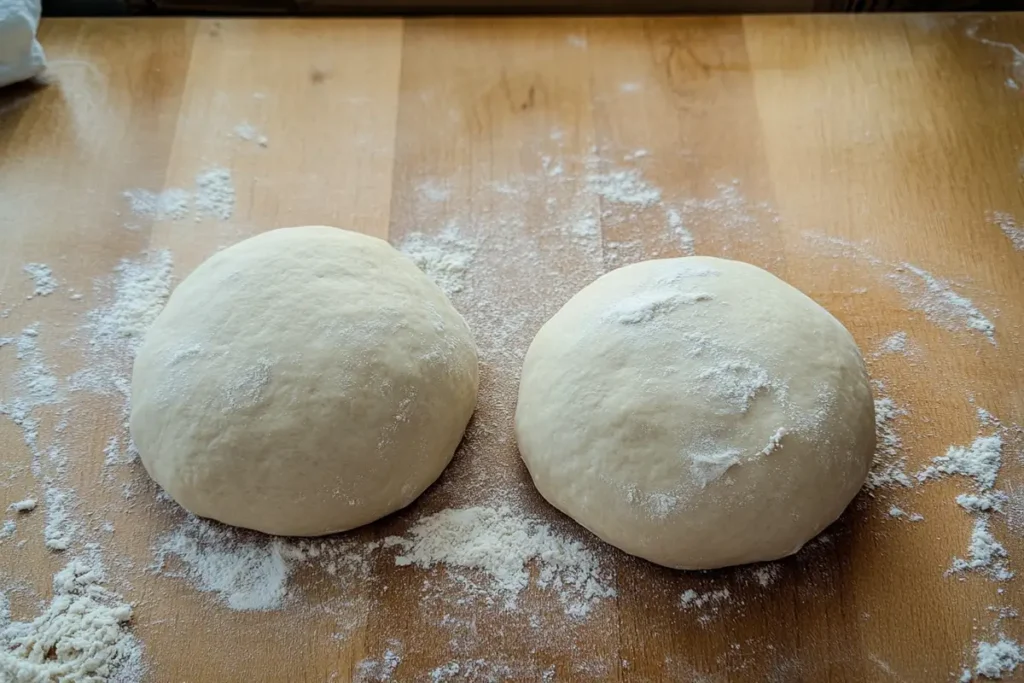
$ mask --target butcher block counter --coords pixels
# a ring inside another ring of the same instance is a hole
[[[7,510],[0,540],[1,619],[29,623],[53,607],[54,576],[71,565],[90,567],[96,605],[131,605],[115,620],[114,681],[894,681],[1021,680],[1020,570],[1024,569],[1024,226],[1024,15],[821,15],[708,18],[277,20],[44,20],[40,36],[50,64],[46,83],[0,90],[0,504]],[[641,259],[689,254],[724,256],[760,265],[807,293],[847,325],[861,348],[874,381],[880,447],[869,484],[834,525],[794,556],[774,563],[704,572],[671,571],[616,551],[550,507],[536,492],[517,453],[512,426],[521,360],[535,332],[570,296],[603,272]],[[217,250],[266,229],[308,224],[338,226],[385,238],[408,254],[446,290],[476,335],[481,361],[480,404],[462,445],[440,480],[409,508],[356,532],[312,541],[269,538],[190,518],[148,480],[125,431],[132,351],[172,286]]]

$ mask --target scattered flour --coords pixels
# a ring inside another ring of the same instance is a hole
[[[899,416],[906,415],[906,411],[898,407],[892,399],[884,396],[875,400],[876,440],[876,450],[871,468],[865,486],[870,491],[880,488],[887,488],[898,486],[909,488],[914,487],[914,482],[905,471],[906,458],[901,455],[902,441],[893,424]]]
[[[442,182],[435,180],[428,180],[421,183],[417,186],[418,193],[429,202],[440,203],[447,201],[451,195],[450,189]]]
[[[781,570],[779,564],[770,563],[754,568],[750,573],[751,576],[758,585],[762,587],[767,587],[773,584],[781,576]]]
[[[1019,536],[1024,537],[1024,488],[1018,488],[1011,484],[1007,487],[1006,500],[1004,508],[1008,528]]]
[[[124,259],[115,267],[112,285],[112,297],[109,303],[88,314],[88,329],[91,333],[90,345],[133,352],[140,343],[142,336],[159,313],[169,295],[173,266],[170,253],[166,249],[146,253],[137,259]],[[107,280],[106,287],[112,284]]]
[[[530,583],[529,563],[536,562],[539,570],[538,586],[555,589],[569,616],[585,617],[598,600],[615,596],[615,591],[595,555],[578,541],[559,536],[546,523],[520,515],[507,506],[451,509],[422,518],[402,537],[390,537],[384,540],[385,547],[397,547],[402,551],[394,558],[397,566],[417,565],[425,568],[440,564],[455,568],[480,570],[488,576],[493,597],[504,598],[506,609],[514,609],[517,597]]]
[[[995,345],[995,326],[974,304],[971,300],[955,291],[951,283],[909,263],[903,263],[888,275],[900,292],[904,295],[911,307],[921,311],[934,323],[951,330],[965,328],[982,333]]]
[[[396,641],[390,641],[389,646],[380,658],[368,658],[359,662],[356,667],[354,682],[359,683],[379,682],[386,683],[395,680],[395,673],[401,661],[401,644]]]
[[[104,681],[114,676],[121,666],[141,657],[141,646],[128,630],[133,608],[103,586],[106,579],[103,567],[98,560],[75,559],[68,563],[53,579],[53,598],[40,615],[31,622],[10,622],[5,609],[0,614],[0,673],[6,674],[5,680],[30,681]]]
[[[131,211],[134,215],[158,220],[184,220],[190,213],[192,194],[182,188],[171,188],[158,192],[138,188],[124,191],[123,196],[128,200]]]
[[[235,200],[235,190],[231,173],[227,168],[215,167],[200,172],[195,178],[196,190],[195,197],[196,217],[197,221],[205,216],[217,218],[221,220],[228,220],[233,216]]]
[[[684,221],[678,210],[671,208],[666,211],[666,216],[668,227],[671,232],[678,240],[682,255],[687,256],[695,255],[695,241],[693,235],[686,226]]]
[[[988,426],[993,426],[998,427],[1000,424],[1000,420],[994,415],[983,407],[978,406],[976,410],[979,422],[983,427]]]
[[[974,672],[979,676],[991,679],[1002,679],[1004,674],[1012,674],[1016,669],[1018,665],[1024,663],[1024,654],[1019,644],[1005,636],[1001,636],[995,643],[979,642],[977,646]]]
[[[972,477],[980,489],[987,490],[994,486],[1001,466],[1002,438],[999,434],[978,437],[969,447],[951,446],[945,455],[934,458],[933,464],[918,473],[917,478],[922,481],[945,474],[957,474]]]
[[[999,227],[1010,241],[1016,250],[1024,250],[1024,229],[1011,214],[1003,212],[991,212],[989,216],[990,221]]]
[[[51,268],[45,264],[39,263],[28,263],[23,268],[24,272],[30,276],[33,281],[34,288],[33,294],[39,296],[47,296],[55,291],[58,287],[58,283],[52,272]]]
[[[287,593],[286,587],[291,568],[285,556],[285,543],[279,538],[250,542],[240,541],[236,533],[211,523],[191,518],[186,523],[159,539],[154,549],[155,555],[154,571],[167,576],[188,578],[200,591],[216,593],[231,609],[243,611],[277,609],[282,605]],[[168,568],[170,558],[177,558],[182,568],[179,572]]]
[[[399,250],[407,256],[437,284],[449,297],[465,290],[467,273],[472,262],[477,248],[474,243],[462,237],[451,227],[447,227],[438,236],[429,236],[422,233],[412,233],[399,246]]]
[[[767,202],[750,202],[741,191],[741,183],[737,178],[725,183],[714,184],[715,194],[705,198],[690,198],[671,204],[687,225],[700,220],[716,229],[737,232],[758,232],[763,229],[764,224],[777,224],[780,218]]]
[[[170,188],[159,192],[138,188],[128,190],[123,193],[128,202],[132,213],[136,216],[159,220],[179,221],[188,218],[194,208],[197,222],[204,217],[211,217],[223,220],[231,219],[234,210],[235,192],[231,172],[225,168],[215,167],[203,171],[195,176],[195,192],[179,188]],[[266,137],[258,136],[254,139],[262,146],[266,146]]]
[[[242,611],[262,611],[278,609],[285,605],[289,596],[288,580],[298,566],[315,560],[327,574],[338,579],[368,579],[372,554],[381,546],[378,542],[361,543],[341,538],[295,540],[273,537],[237,529],[189,516],[185,521],[159,539],[153,549],[154,561],[150,569],[160,575],[186,579],[200,591],[212,593],[231,609]]]
[[[851,259],[885,271],[885,277],[903,297],[909,309],[923,312],[930,321],[939,326],[952,331],[966,330],[981,333],[995,346],[995,325],[971,300],[956,291],[953,283],[935,276],[925,270],[907,262],[887,263],[873,254],[869,242],[856,242],[835,237],[806,232],[802,236],[814,245],[818,253]]]
[[[909,342],[907,333],[903,331],[898,331],[888,337],[880,343],[874,355],[877,356],[892,354],[906,355],[908,347]]]
[[[1013,577],[1013,573],[1006,566],[1007,550],[994,538],[989,529],[987,517],[980,517],[975,522],[968,548],[968,559],[954,558],[949,573],[961,573],[967,571],[980,571],[989,575],[997,581],[1004,581]]]
[[[730,598],[730,591],[726,588],[700,593],[690,588],[680,595],[680,606],[685,609],[694,608],[698,609],[724,601]]]
[[[982,37],[977,34],[981,26],[981,21],[974,21],[965,30],[965,35],[969,38],[985,45],[1008,51],[1012,57],[1011,68],[1012,76],[1007,77],[1004,83],[1010,90],[1020,90],[1020,81],[1024,80],[1024,52],[1014,44]]]
[[[255,142],[262,147],[267,147],[268,143],[268,138],[264,135],[254,126],[246,122],[242,122],[235,127],[233,132],[235,136],[242,140]]]
[[[653,207],[661,201],[662,197],[661,191],[644,180],[641,173],[637,168],[626,170],[615,170],[603,173],[597,172],[588,173],[586,179],[588,190],[608,202],[629,205],[638,209],[645,209]]]

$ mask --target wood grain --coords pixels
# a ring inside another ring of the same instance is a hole
[[[78,519],[110,520],[117,532],[103,544],[124,563],[122,593],[137,604],[133,630],[145,644],[149,681],[354,680],[389,649],[401,655],[393,680],[428,680],[436,667],[461,661],[461,679],[676,681],[933,681],[954,679],[973,658],[973,642],[1001,633],[1024,640],[1016,619],[997,621],[989,606],[1024,608],[1017,583],[943,576],[953,557],[965,554],[972,518],[952,502],[965,483],[951,478],[907,491],[861,495],[821,542],[778,564],[775,583],[762,588],[745,568],[703,573],[671,572],[602,546],[539,499],[518,459],[510,427],[516,387],[514,362],[545,317],[599,272],[640,257],[681,255],[682,245],[666,241],[664,211],[627,212],[587,189],[586,173],[637,169],[670,207],[736,190],[742,205],[708,205],[687,217],[699,253],[737,258],[768,268],[821,302],[849,327],[867,355],[892,331],[906,330],[918,353],[871,358],[871,372],[909,413],[898,422],[911,473],[952,444],[970,443],[978,428],[973,400],[1011,425],[1024,423],[1020,336],[1024,313],[1024,256],[986,215],[1000,210],[1024,219],[1022,101],[1011,51],[980,39],[1021,45],[1024,16],[891,16],[454,20],[49,20],[40,35],[51,62],[50,85],[0,90],[0,311],[0,338],[35,323],[70,332],[96,300],[77,303],[58,295],[26,301],[25,262],[50,263],[65,286],[86,293],[121,260],[153,247],[171,250],[179,279],[218,248],[263,230],[297,224],[331,224],[401,241],[416,232],[437,234],[446,224],[480,240],[479,279],[455,304],[480,307],[484,343],[507,333],[484,370],[481,403],[469,439],[439,482],[409,509],[351,535],[365,541],[402,533],[417,517],[451,507],[506,499],[594,549],[614,575],[618,598],[602,602],[582,621],[567,618],[553,593],[532,585],[511,611],[468,600],[442,571],[395,568],[390,555],[375,555],[371,581],[344,583],[310,567],[291,579],[296,605],[273,612],[235,612],[183,581],[146,572],[156,540],[182,518],[134,466],[105,481],[102,450],[121,419],[115,402],[101,397],[76,399],[70,479],[79,495]],[[232,220],[153,220],[130,215],[123,190],[189,186],[196,172],[215,164],[231,169],[237,194]],[[956,282],[997,323],[996,346],[970,332],[943,329],[909,306],[886,277],[904,261]],[[41,599],[66,558],[42,548],[43,510],[19,518],[17,536],[0,549],[0,581],[28,583]],[[0,419],[1,505],[37,490],[18,428]],[[583,251],[560,227],[587,214],[602,219],[599,251]],[[715,614],[680,609],[679,595],[689,588],[732,592]],[[82,366],[82,350],[43,335],[44,351],[63,377]],[[995,517],[992,525],[1017,570],[1024,552],[1021,530]],[[1022,488],[1020,441],[1011,441],[999,486]],[[832,237],[864,244],[872,259],[836,255]],[[266,149],[231,134],[244,120],[268,136]],[[915,525],[888,517],[891,504],[925,515]],[[34,614],[36,602],[19,592],[12,606],[16,618]],[[534,240],[531,254],[512,253],[520,233]],[[7,380],[15,360],[1,349],[0,378]],[[424,580],[447,589],[424,592]]]

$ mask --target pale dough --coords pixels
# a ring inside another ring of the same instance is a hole
[[[704,569],[775,559],[792,554],[837,518],[864,483],[873,455],[875,440],[873,399],[866,369],[856,343],[842,324],[809,297],[762,269],[740,262],[702,256],[641,262],[604,275],[578,293],[539,330],[525,358],[514,423],[520,451],[539,491],[547,500],[601,538],[627,552],[673,568]]]
[[[438,287],[410,261],[380,239],[325,226],[279,229],[248,239],[218,253],[199,266],[177,287],[147,335],[134,363],[130,428],[146,470],[178,503],[197,515],[273,534],[310,536],[351,529],[408,505],[438,477],[452,457],[476,404],[478,381],[477,353],[469,328]]]

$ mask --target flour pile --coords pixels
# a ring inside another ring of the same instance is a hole
[[[23,268],[24,272],[32,278],[34,286],[33,294],[39,296],[47,296],[53,293],[57,289],[58,283],[49,266],[41,263],[28,263]]]
[[[976,675],[991,679],[1002,679],[1004,674],[1012,674],[1020,664],[1024,663],[1024,652],[1017,642],[1004,636],[1000,636],[996,642],[978,642],[976,650],[976,662],[973,670]],[[961,683],[968,683],[972,680],[971,669],[965,669],[960,679]]]
[[[104,587],[106,576],[101,563],[96,558],[71,560],[53,579],[53,598],[40,615],[31,622],[10,622],[7,598],[0,593],[0,672],[10,677],[3,680],[32,681],[102,681],[112,677],[116,671],[126,665],[140,668],[141,646],[126,628],[132,617],[132,607]]]

